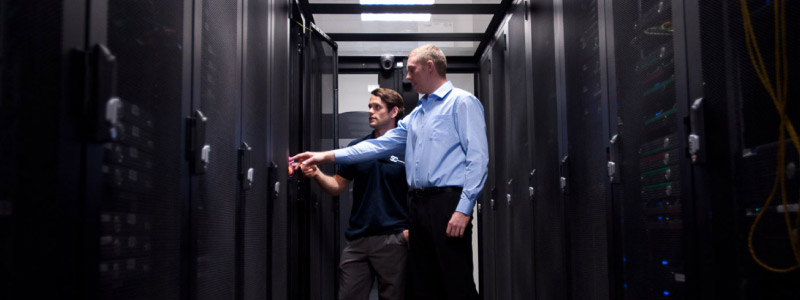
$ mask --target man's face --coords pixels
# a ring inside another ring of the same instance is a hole
[[[429,80],[429,75],[427,71],[427,65],[423,62],[419,62],[417,59],[417,55],[413,55],[409,57],[407,67],[408,71],[407,74],[406,79],[410,81],[412,85],[418,93],[422,93],[425,94],[430,92],[427,90],[426,85]]]
[[[369,126],[374,129],[378,128],[382,128],[391,127],[394,123],[394,117],[391,112],[387,107],[386,103],[382,100],[378,96],[372,95],[369,102]]]

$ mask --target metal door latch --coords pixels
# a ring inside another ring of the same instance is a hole
[[[691,131],[688,137],[689,152],[691,156],[692,163],[704,163],[706,158],[706,151],[703,151],[703,140],[705,137],[704,104],[703,98],[698,98],[692,103],[690,114],[690,125]]]
[[[254,168],[251,167],[251,156],[252,148],[244,141],[238,150],[239,158],[239,178],[242,182],[242,190],[249,190],[253,185]]]
[[[246,180],[247,180],[249,186],[252,187],[254,180],[254,168],[249,168],[247,172]]]
[[[190,167],[193,174],[204,174],[209,164],[211,147],[206,144],[206,127],[207,119],[201,111],[196,110],[192,116],[187,118],[187,124],[189,134],[188,155],[190,163]]]
[[[611,161],[610,160],[607,164],[608,171],[608,175],[611,181],[613,182],[614,178],[616,175],[616,166],[615,162]]]
[[[696,134],[690,134],[688,140],[689,146],[689,150],[690,154],[694,155],[698,154],[698,153],[700,149],[700,137]]]
[[[211,149],[210,145],[204,145],[201,151],[201,158],[202,166],[204,170],[208,168],[207,167],[210,161],[210,153]]]

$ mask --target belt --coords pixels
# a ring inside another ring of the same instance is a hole
[[[445,187],[430,187],[413,189],[409,191],[409,195],[413,197],[422,197],[435,195],[443,193],[447,193],[456,192],[460,193],[462,191],[462,187],[456,186],[447,186]]]

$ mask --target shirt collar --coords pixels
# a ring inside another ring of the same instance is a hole
[[[435,96],[437,100],[443,100],[447,95],[453,88],[453,83],[452,85],[451,81],[447,81],[435,91],[430,94],[434,96]]]
[[[433,96],[432,100],[433,99],[438,100],[440,101],[444,99],[454,87],[451,81],[447,81],[443,84],[436,90],[432,93],[424,96],[418,101],[418,105],[426,101]]]

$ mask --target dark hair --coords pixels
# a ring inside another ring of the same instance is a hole
[[[395,119],[395,124],[404,117],[404,101],[401,95],[397,92],[391,89],[383,88],[377,88],[371,92],[371,94],[378,97],[387,104],[387,110],[391,111],[394,107],[398,107],[398,113]]]

